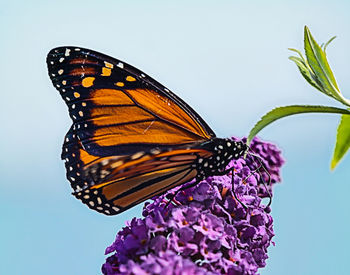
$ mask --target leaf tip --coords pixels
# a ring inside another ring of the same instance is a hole
[[[331,171],[335,171],[334,170],[336,167],[338,163],[336,160],[332,159],[330,167]]]

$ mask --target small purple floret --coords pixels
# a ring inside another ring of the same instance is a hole
[[[196,186],[184,190],[177,194],[172,204],[165,208],[168,199],[179,187],[175,188],[160,196],[154,197],[152,203],[146,203],[143,210],[143,218],[135,218],[117,234],[115,242],[106,249],[106,254],[115,253],[108,257],[102,268],[102,272],[107,275],[162,274],[188,275],[197,274],[229,274],[233,275],[248,274],[257,274],[258,269],[266,266],[267,249],[272,242],[273,232],[273,219],[269,213],[270,209],[263,204],[263,198],[267,198],[272,191],[272,185],[281,181],[280,168],[284,162],[277,147],[270,143],[263,142],[255,138],[251,145],[252,150],[259,156],[267,171],[261,170],[256,172],[259,162],[255,157],[248,155],[246,159],[240,159],[232,162],[228,165],[235,168],[234,183],[235,194],[248,209],[236,200],[232,191],[232,175],[209,177]],[[265,188],[263,181],[267,182],[269,178],[270,173],[271,184]]]

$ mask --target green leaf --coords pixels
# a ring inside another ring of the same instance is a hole
[[[304,64],[307,64],[307,62],[300,51],[293,48],[288,48],[288,50],[296,52],[302,60]]]
[[[314,78],[307,66],[304,62],[304,60],[298,57],[292,56],[290,56],[289,59],[293,61],[297,66],[299,70],[302,75],[306,80],[306,81],[314,87],[322,92],[322,87],[319,86],[314,80]]]
[[[331,39],[322,46],[320,47],[322,47],[324,52],[326,52],[326,49],[331,42],[337,37],[335,36],[334,35]]]
[[[259,132],[268,125],[273,122],[281,118],[292,115],[296,114],[309,113],[334,113],[350,115],[350,111],[349,110],[333,107],[323,106],[301,105],[290,105],[292,106],[287,106],[275,108],[263,116],[255,125],[250,132],[247,139],[247,145],[249,145],[251,141],[257,134]]]
[[[317,78],[320,82],[321,86],[324,87],[325,91],[328,93],[335,95],[339,94],[340,92],[336,82],[335,78],[329,65],[327,60],[326,55],[322,48],[320,47],[312,36],[307,26],[305,26],[304,39],[304,44],[306,57],[309,64]],[[326,47],[329,43],[324,46]]]
[[[288,49],[295,52],[299,55],[297,56],[292,56],[288,58],[296,63],[300,72],[307,81],[314,87],[323,93],[335,99],[345,105],[350,107],[350,100],[346,99],[341,93],[336,82],[334,75],[329,65],[327,60],[325,51],[327,47],[336,37],[332,37],[329,41],[324,44],[318,45],[314,38],[312,36],[309,29],[305,25],[304,40],[304,44],[306,59],[303,56],[300,51],[292,48]]]
[[[346,153],[350,147],[350,116],[344,115],[342,115],[341,120],[338,127],[337,134],[336,143],[334,151],[332,160],[331,161],[331,169],[333,170]]]

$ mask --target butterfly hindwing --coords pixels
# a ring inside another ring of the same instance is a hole
[[[99,163],[105,159],[104,157],[96,156],[90,154],[83,149],[82,145],[77,136],[72,126],[67,133],[64,140],[61,157],[65,164],[66,172],[66,176],[70,183],[74,191],[85,189],[91,185],[89,179],[87,179],[84,173],[86,167],[95,163]],[[117,156],[114,157],[117,158]]]
[[[85,167],[85,178],[90,181],[88,188],[73,193],[79,199],[80,199],[91,208],[107,215],[114,215],[124,211],[154,196],[165,192],[170,189],[179,185],[190,181],[197,176],[196,163],[200,158],[206,158],[212,155],[212,153],[203,149],[180,148],[168,151],[150,153],[140,152],[122,160],[120,158],[110,157],[98,162],[95,162]]]

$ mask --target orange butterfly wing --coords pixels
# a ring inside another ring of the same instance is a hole
[[[72,128],[66,134],[62,155],[65,164],[67,173],[67,178],[70,182],[74,192],[73,194],[90,208],[107,215],[114,215],[122,212],[141,202],[191,180],[196,177],[197,171],[193,165],[200,158],[208,158],[213,154],[205,149],[191,148],[180,148],[169,151],[162,152],[158,149],[151,150],[149,153],[141,152],[136,153],[130,156],[119,156],[101,157],[91,155],[84,150]]]
[[[58,89],[69,108],[69,112],[73,122],[73,128],[84,149],[89,153],[96,156],[119,155],[126,155],[143,150],[148,150],[155,147],[161,147],[166,148],[183,144],[197,143],[215,137],[214,133],[199,115],[183,101],[160,84],[137,69],[125,63],[102,54],[90,50],[70,47],[54,48],[48,55],[47,60],[50,77],[54,85]]]
[[[157,194],[163,193],[173,187],[193,179],[197,173],[194,164],[198,157],[209,157],[212,153],[198,148],[201,143],[215,137],[214,133],[199,115],[183,101],[163,86],[139,70],[121,61],[87,49],[68,47],[62,47],[51,50],[47,58],[50,78],[68,106],[73,125],[65,137],[62,154],[66,167],[67,175],[76,196],[91,208],[108,215],[117,214]]]
[[[124,159],[112,157],[106,158],[99,162],[88,165],[85,170],[85,177],[90,180],[90,188],[81,190],[73,193],[79,199],[80,199],[92,209],[108,215],[114,215],[124,211],[156,195],[161,194],[174,187],[190,181],[197,176],[197,172],[195,162],[200,158],[205,158],[209,157],[213,154],[203,149],[189,148],[180,148],[171,151],[155,152],[156,154],[140,152]]]

